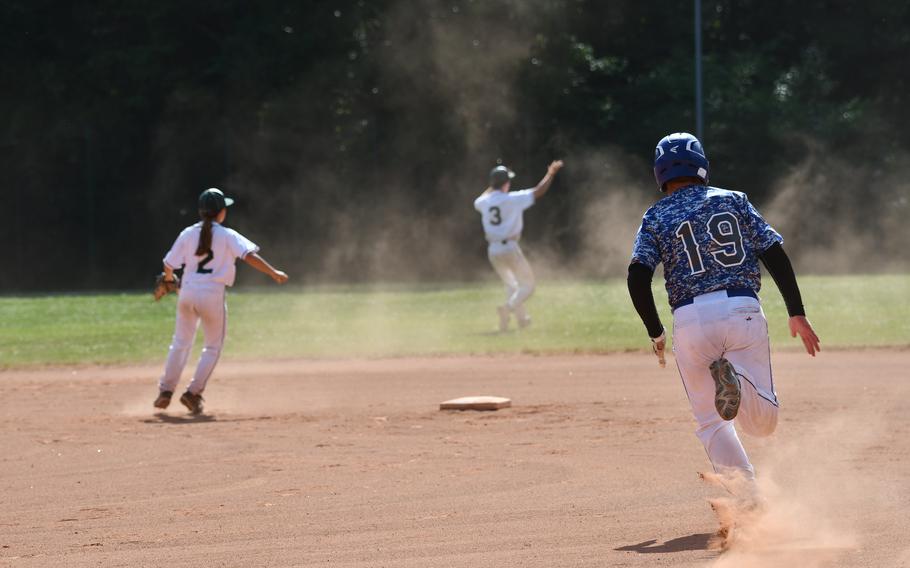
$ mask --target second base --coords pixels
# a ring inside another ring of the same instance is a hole
[[[507,398],[490,396],[472,396],[453,399],[440,403],[440,410],[483,410],[488,411],[511,407],[511,400]]]

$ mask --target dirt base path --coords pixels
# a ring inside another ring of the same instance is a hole
[[[207,416],[190,420],[176,401],[165,415],[151,412],[158,367],[52,369],[0,373],[3,392],[0,525],[0,566],[334,566],[338,567],[617,566],[910,566],[910,420],[908,416],[910,351],[824,352],[817,360],[794,353],[775,354],[775,377],[784,409],[777,433],[770,439],[745,438],[768,499],[766,515],[730,552],[722,554],[708,545],[718,522],[705,500],[724,494],[696,478],[708,468],[675,368],[659,369],[647,355],[446,358],[351,361],[223,362],[209,387]],[[514,408],[491,413],[439,412],[440,401],[472,393],[512,397]]]

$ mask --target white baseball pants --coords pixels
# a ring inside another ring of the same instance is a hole
[[[750,435],[762,437],[771,435],[776,428],[778,417],[778,402],[773,383],[767,322],[759,301],[750,297],[727,297],[726,291],[718,291],[696,297],[693,304],[677,308],[674,312],[673,347],[680,374],[698,426],[696,434],[703,444],[716,472],[732,469],[740,470],[749,478],[754,477],[754,470],[738,437],[732,421],[724,421],[718,414],[714,405],[715,385],[709,371],[709,364],[722,356],[733,364],[742,386],[742,401],[735,421],[742,431]]]
[[[197,328],[201,321],[204,337],[204,346],[194,374],[187,390],[194,394],[199,394],[203,392],[220,356],[226,334],[227,310],[224,285],[213,284],[183,287],[178,296],[175,332],[170,346],[164,373],[159,382],[159,390],[174,392],[186,365],[196,334]]]
[[[535,289],[535,278],[532,270],[517,242],[509,241],[507,245],[491,245],[488,252],[490,262],[505,285],[506,291],[506,306],[515,313],[516,317],[522,320],[527,319],[527,314],[523,304],[532,295]]]

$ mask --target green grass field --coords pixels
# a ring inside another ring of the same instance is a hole
[[[492,284],[425,287],[356,287],[246,290],[229,293],[229,327],[226,356],[231,358],[306,357],[360,357],[423,354],[464,354],[534,352],[600,352],[647,348],[647,338],[627,296],[624,280],[601,282],[544,282],[528,305],[535,324],[527,330],[505,334],[493,333],[496,323],[495,306],[501,299],[500,287]],[[52,364],[145,362],[163,360],[173,328],[175,296],[155,304],[148,293],[0,297],[0,368]],[[910,275],[803,277],[800,282],[809,314],[825,347],[910,345]],[[771,326],[775,348],[799,345],[786,333],[786,316],[781,299],[769,278],[762,298]],[[655,284],[655,294],[666,324],[671,322],[663,290]]]

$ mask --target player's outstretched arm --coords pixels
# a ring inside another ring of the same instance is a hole
[[[781,245],[777,243],[770,247],[759,257],[776,283],[782,295],[790,317],[788,324],[792,337],[800,336],[808,354],[814,357],[816,353],[820,351],[820,341],[806,316],[794,270],[788,256]]]
[[[534,189],[534,195],[535,201],[540,199],[548,191],[557,172],[562,168],[564,164],[562,160],[555,160],[549,165],[547,173],[540,181]]]
[[[277,284],[284,284],[289,278],[287,274],[282,271],[276,269],[257,253],[250,253],[243,258],[244,261],[252,267],[261,272],[271,277]]]
[[[805,316],[791,316],[788,323],[792,338],[799,335],[806,349],[807,353],[814,357],[816,353],[820,351],[820,341],[811,324]]]

